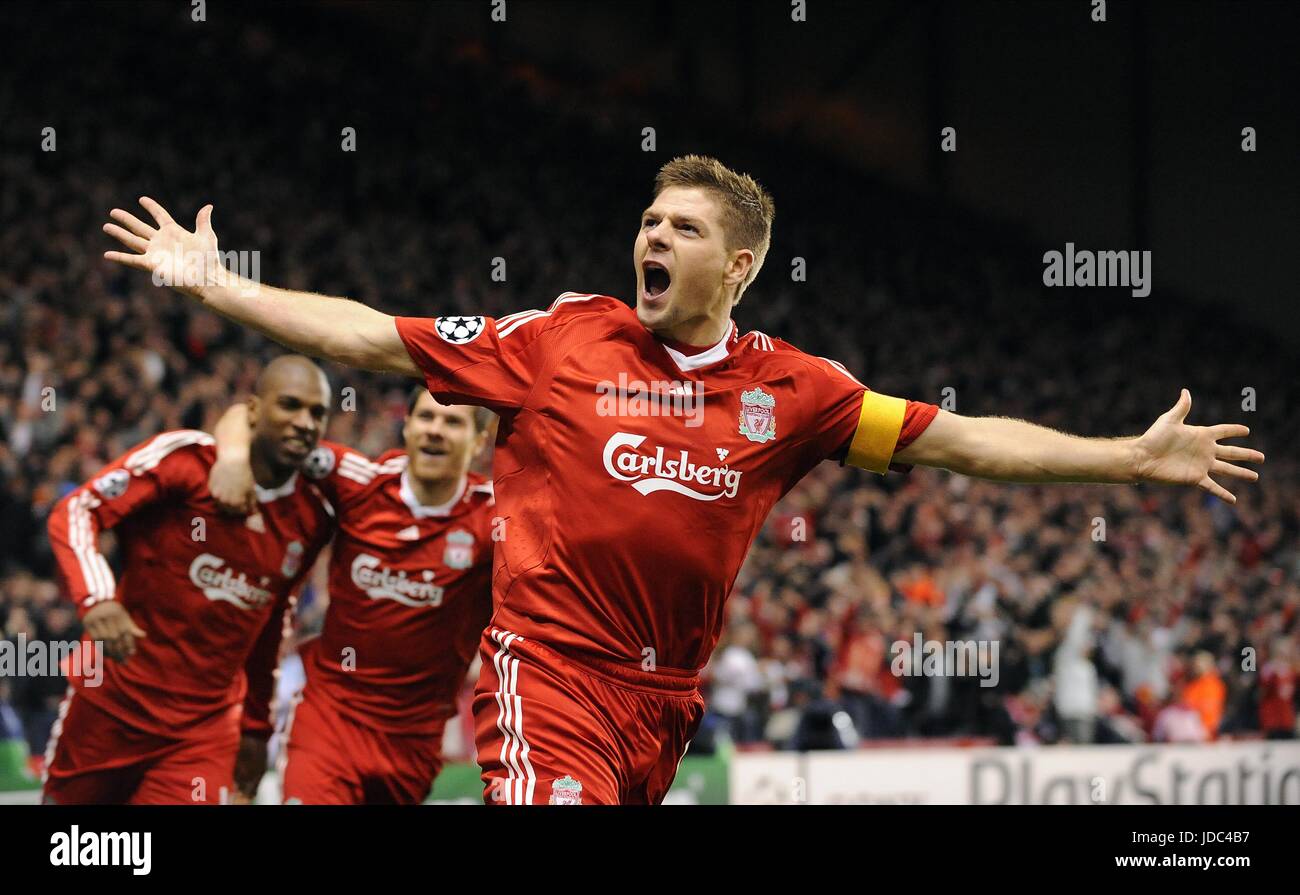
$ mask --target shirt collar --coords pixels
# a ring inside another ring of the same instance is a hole
[[[679,369],[684,372],[698,369],[717,362],[723,359],[729,354],[732,344],[738,340],[737,327],[734,320],[730,320],[725,334],[717,343],[703,351],[693,354],[686,354],[661,340],[661,344]]]
[[[439,517],[449,516],[452,508],[464,497],[467,485],[467,477],[462,476],[454,495],[446,503],[435,506],[429,506],[421,504],[416,497],[410,485],[408,471],[404,470],[401,475],[400,494],[401,498],[416,518]]]
[[[283,484],[275,488],[267,488],[254,484],[256,496],[259,503],[268,503],[294,492],[297,483],[298,473],[296,469]]]

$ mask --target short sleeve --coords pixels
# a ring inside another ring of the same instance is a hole
[[[195,430],[179,430],[164,433],[138,445],[97,472],[91,480],[70,492],[52,509],[47,527],[54,558],[69,595],[82,615],[100,601],[115,599],[116,582],[108,562],[99,549],[97,539],[101,532],[115,527],[126,518],[143,511],[174,494],[206,485],[206,475],[195,461],[195,447],[210,447],[214,443],[211,436]]]
[[[928,426],[938,413],[937,405],[886,395],[870,390],[837,362],[818,357],[819,371],[817,381],[818,409],[816,442],[821,456],[882,474],[889,470],[904,472],[911,470],[911,465],[890,462],[895,452],[910,445]]]
[[[618,310],[630,313],[623,303],[611,297],[588,293],[564,292],[545,310],[526,310],[498,318],[478,316],[451,316],[435,318],[395,317],[397,331],[415,365],[423,373],[428,390],[442,403],[461,403],[487,407],[502,415],[521,409],[537,382],[545,377],[556,356],[555,333],[577,319]]]
[[[359,452],[340,443],[322,440],[302,465],[303,474],[317,486],[333,508],[341,513],[359,501],[380,473],[399,470],[398,461],[392,459],[387,453],[376,463]]]
[[[396,318],[397,331],[413,361],[424,375],[427,388],[440,402],[486,406],[500,413],[516,410],[522,407],[544,363],[543,347],[538,340],[550,317],[539,311],[527,311],[501,318],[484,317]]]

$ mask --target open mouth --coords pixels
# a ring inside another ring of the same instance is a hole
[[[671,277],[666,267],[657,261],[646,260],[643,265],[645,292],[650,298],[657,298],[666,292],[670,285]]]
[[[291,454],[306,454],[310,449],[310,445],[303,439],[296,437],[290,437],[283,440],[282,444]]]
[[[437,458],[444,457],[449,453],[445,448],[436,446],[423,446],[419,448],[419,453],[425,456]]]

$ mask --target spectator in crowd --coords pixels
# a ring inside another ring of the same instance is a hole
[[[754,701],[767,698],[767,681],[754,651],[758,644],[757,628],[748,623],[732,628],[729,639],[709,666],[710,693],[708,705],[711,711],[722,718],[732,739],[741,742],[751,742],[761,737],[762,710]]]
[[[1069,608],[1065,634],[1056,650],[1054,663],[1055,707],[1062,724],[1065,739],[1074,744],[1089,744],[1093,742],[1099,706],[1099,686],[1097,670],[1091,659],[1093,644],[1093,609],[1072,599],[1073,606]]]
[[[1156,742],[1181,743],[1199,743],[1207,741],[1209,737],[1201,715],[1187,696],[1185,685],[1179,684],[1173,701],[1160,710],[1155,719],[1153,738]]]
[[[1099,693],[1096,743],[1104,744],[1125,743],[1139,743],[1147,741],[1146,734],[1139,720],[1131,713],[1126,710],[1117,690],[1111,686],[1103,686]]]
[[[1209,740],[1218,739],[1226,702],[1226,688],[1218,672],[1213,655],[1205,651],[1199,651],[1194,658],[1194,676],[1188,683],[1184,692],[1186,701],[1199,713]]]
[[[1297,737],[1295,707],[1297,670],[1295,655],[1294,640],[1289,637],[1279,637],[1274,640],[1269,660],[1260,670],[1259,726],[1268,739],[1292,739]]]
[[[838,703],[827,698],[818,682],[806,682],[798,690],[796,700],[800,707],[799,721],[793,736],[788,743],[782,744],[786,748],[799,751],[851,749],[858,745],[859,737],[848,715]]]

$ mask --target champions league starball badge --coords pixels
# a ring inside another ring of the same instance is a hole
[[[485,324],[483,316],[450,316],[438,318],[435,328],[439,336],[446,341],[453,344],[463,344],[471,342],[482,333]]]
[[[93,484],[94,489],[106,499],[113,499],[122,495],[127,489],[130,479],[130,475],[125,469],[118,469],[110,472],[95,480]]]
[[[304,472],[311,478],[317,480],[322,479],[332,471],[335,465],[336,459],[333,451],[329,447],[320,446],[312,450],[302,465]]]

